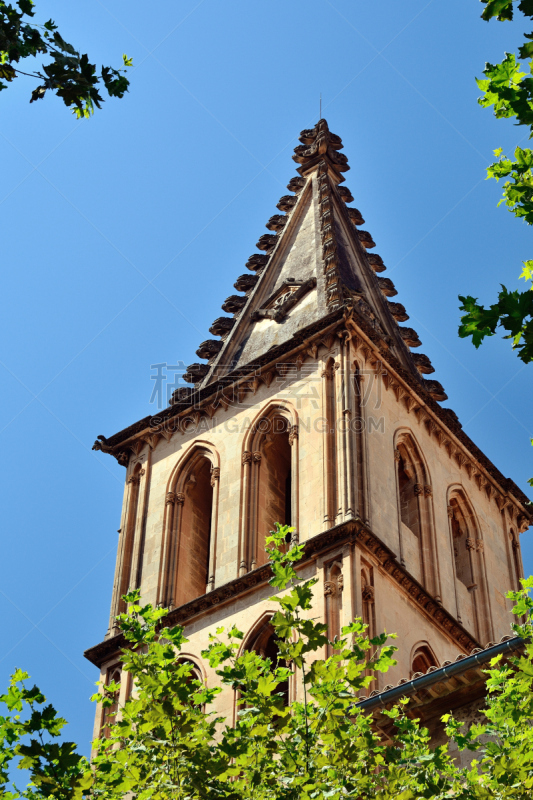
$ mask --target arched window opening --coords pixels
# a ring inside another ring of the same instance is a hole
[[[279,649],[274,628],[269,621],[265,621],[263,625],[254,633],[244,648],[250,652],[255,652],[264,658],[268,658],[271,662],[271,668],[282,667],[286,667],[286,662],[279,658]],[[282,694],[284,706],[289,706],[289,681],[286,680],[279,683],[276,692]]]
[[[186,665],[191,669],[186,679],[187,686],[188,684],[194,692],[198,689],[197,683],[204,684],[204,678],[199,667],[192,659],[185,657],[181,657],[177,660],[177,664],[182,665]],[[206,708],[202,705],[202,709]]]
[[[265,547],[265,540],[277,523],[298,529],[298,431],[297,414],[290,404],[276,400],[263,409],[254,421],[245,439],[242,455],[242,477],[239,552],[239,576],[268,563],[269,557]]]
[[[426,464],[416,441],[410,432],[401,431],[396,439],[396,448],[394,452],[396,468],[400,558],[410,572],[433,596],[438,602],[441,598],[438,549],[436,544],[432,502],[432,489]]]
[[[469,525],[465,511],[459,503],[457,497],[450,498],[450,508],[455,566],[457,579],[463,583],[468,589],[473,583],[473,575],[471,554],[473,538],[473,531],[469,530]]]
[[[475,511],[462,487],[458,486],[451,490],[448,496],[448,509],[450,540],[452,550],[455,575],[455,593],[457,608],[457,618],[466,628],[474,633],[478,641],[484,644],[494,639],[489,587],[484,556],[484,544]]]
[[[100,737],[110,738],[110,726],[116,722],[116,716],[119,709],[119,701],[121,677],[121,671],[120,667],[116,666],[108,669],[105,682],[104,693],[106,697],[112,700],[112,705],[104,706],[102,710],[102,716]],[[117,684],[120,687],[111,692],[108,688],[112,684]]]
[[[400,500],[400,510],[402,523],[408,528],[418,537],[420,536],[420,519],[418,497],[414,490],[417,483],[415,469],[404,448],[400,445],[398,448],[399,452],[398,465],[398,480]]]
[[[126,605],[122,598],[128,591],[134,587],[130,585],[132,577],[132,567],[136,527],[138,511],[141,479],[143,473],[141,463],[138,463],[135,467],[133,473],[127,481],[129,487],[129,491],[127,511],[125,529],[123,533],[123,537],[122,559],[117,608],[117,614],[126,612]]]
[[[292,454],[290,440],[290,425],[283,416],[275,416],[267,420],[260,420],[259,429],[265,430],[260,442],[260,451],[253,454],[259,466],[257,522],[257,535],[251,562],[251,570],[264,564],[269,560],[265,547],[265,540],[277,522],[286,525],[293,525],[292,512]]]
[[[177,579],[175,583],[173,596],[175,605],[179,606],[205,593],[209,582],[209,566],[213,504],[212,467],[211,461],[206,456],[199,456],[191,466],[186,476],[181,497],[182,503],[178,549]]]
[[[428,645],[422,645],[417,647],[412,657],[411,678],[418,674],[424,674],[432,667],[438,667],[437,660]]]
[[[181,664],[188,665],[190,668],[190,672],[187,678],[187,683],[189,684],[194,681],[202,683],[204,682],[203,678],[202,673],[199,667],[192,659],[185,657],[180,657],[176,663]]]
[[[331,641],[341,636],[342,620],[342,597],[344,585],[344,581],[341,562],[336,561],[325,566],[325,577],[324,590],[326,606],[326,620],[328,628],[328,637]],[[328,644],[328,656],[337,651]]]
[[[164,606],[172,608],[185,604],[215,588],[216,554],[220,471],[218,453],[209,442],[197,441],[184,454],[173,470],[167,485],[164,518],[164,532],[162,544],[157,602]]]

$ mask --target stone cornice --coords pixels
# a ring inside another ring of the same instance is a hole
[[[383,573],[389,577],[432,623],[463,652],[469,652],[480,645],[454,617],[437,603],[400,563],[392,551],[358,519],[351,519],[315,536],[305,542],[304,557],[300,566],[340,545],[353,542],[361,547],[376,560]],[[266,586],[272,574],[271,567],[267,564],[227,583],[222,586],[171,611],[161,622],[165,625],[185,625],[198,616],[225,605],[262,586]],[[86,650],[84,654],[89,661],[99,667],[106,661],[114,657],[127,643],[123,635],[118,634]]]

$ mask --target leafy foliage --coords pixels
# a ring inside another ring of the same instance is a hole
[[[96,71],[96,66],[90,62],[87,54],[82,55],[61,36],[55,23],[50,19],[42,25],[30,24],[29,20],[35,16],[33,0],[18,0],[14,5],[0,0],[0,91],[7,89],[7,85],[23,74],[39,79],[39,85],[32,91],[30,103],[42,99],[49,90],[61,97],[66,106],[71,107],[78,118],[91,116],[95,106],[100,109],[103,99],[99,90],[102,83],[109,96],[122,98],[129,87],[129,82],[125,75],[125,69],[103,67],[99,76]],[[16,67],[22,59],[47,55],[51,60],[42,67],[42,72],[26,73]],[[123,54],[123,67],[131,67],[133,61]]]
[[[462,319],[462,324],[459,330],[459,336],[464,337],[471,336],[475,347],[479,347],[485,337],[494,335],[499,325],[509,332],[505,338],[513,339],[513,345],[518,351],[519,356],[525,363],[529,363],[533,358],[533,293],[530,289],[524,292],[514,291],[510,293],[504,285],[498,297],[498,302],[487,308],[477,303],[477,299],[471,296],[458,298],[462,301],[461,310],[466,312]],[[529,270],[533,262],[525,262],[525,270]]]
[[[488,308],[478,303],[477,298],[460,296],[462,316],[459,331],[461,337],[471,337],[474,345],[478,348],[485,337],[494,335],[498,327],[502,326],[521,360],[529,364],[533,359],[533,286],[532,261],[526,261],[520,277],[530,282],[530,286],[524,291],[508,291],[504,285],[496,302]],[[514,53],[506,53],[502,62],[497,64],[487,63],[483,72],[485,77],[476,81],[482,94],[478,101],[483,108],[493,107],[495,118],[516,118],[516,125],[524,125],[530,128],[530,139],[533,134],[533,33],[525,35],[526,41],[519,49],[519,57],[528,61],[527,69],[522,67]],[[504,179],[503,194],[500,204],[504,203],[512,214],[529,225],[533,225],[533,149],[516,147],[513,159],[503,155],[501,149],[495,150],[496,161],[487,168],[487,178]],[[515,0],[482,0],[485,7],[481,17],[487,21],[495,17],[498,21],[513,20]],[[520,0],[516,7],[527,17],[533,18],[533,0]]]
[[[33,798],[60,798],[64,800],[79,800],[92,782],[89,765],[86,759],[75,752],[77,746],[70,742],[55,742],[67,721],[60,717],[51,705],[44,706],[46,699],[36,686],[30,689],[24,684],[30,676],[18,668],[11,677],[7,693],[0,697],[8,712],[7,716],[0,716],[0,790],[4,800],[13,800],[18,797]],[[20,791],[14,786],[10,792],[5,788],[9,781],[9,766],[16,757],[18,769],[30,770],[32,784],[24,791]]]
[[[524,653],[511,663],[495,662],[489,672],[490,697],[485,723],[466,730],[448,714],[445,718],[448,736],[462,749],[474,750],[479,756],[470,769],[457,769],[445,745],[431,748],[428,731],[404,713],[405,700],[387,712],[396,730],[391,742],[385,743],[357,703],[357,693],[370,685],[377,670],[385,672],[393,663],[394,648],[385,634],[368,641],[363,623],[357,619],[343,629],[341,637],[329,643],[326,626],[312,618],[312,591],[317,579],[300,580],[296,566],[302,555],[302,546],[285,544],[291,529],[277,525],[268,541],[278,608],[272,620],[280,651],[276,662],[243,648],[243,633],[234,627],[215,631],[203,655],[224,686],[234,690],[238,711],[233,723],[210,710],[221,688],[207,688],[179,653],[187,641],[181,628],[162,625],[167,612],[141,603],[138,590],[124,596],[130,606],[118,621],[128,643],[122,654],[123,674],[131,679],[132,692],[113,720],[118,684],[101,685],[94,699],[108,711],[101,737],[95,741],[92,765],[76,753],[73,743],[54,743],[65,723],[50,706],[38,710],[46,701],[38,689],[24,689],[27,674],[17,671],[3,700],[8,715],[0,718],[0,790],[5,800],[46,798],[121,800],[126,794],[134,800],[316,800],[334,799],[413,800],[420,798],[479,800],[530,797],[533,780],[533,656],[531,617],[533,602],[527,594],[533,580],[526,581],[524,590],[510,595],[516,601],[515,614],[526,617],[526,624],[514,628],[526,641]],[[31,781],[25,790],[7,789],[11,762],[30,772]],[[296,699],[287,707],[280,686],[289,679],[296,688]],[[329,644],[334,654],[324,659],[324,647]]]

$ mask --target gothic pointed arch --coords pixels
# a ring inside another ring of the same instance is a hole
[[[160,579],[159,602],[169,607],[177,607],[213,589],[215,585],[220,460],[218,452],[211,443],[199,440],[193,443],[178,461],[169,478],[165,499]]]
[[[265,539],[276,522],[298,528],[298,415],[292,404],[279,400],[274,400],[264,407],[255,418],[244,440],[242,456],[241,509],[241,525],[239,563],[239,575],[265,564],[269,559],[265,547]]]
[[[400,559],[430,593],[439,601],[441,595],[432,498],[432,487],[427,464],[420,448],[412,432],[407,429],[399,429],[394,436],[394,452],[397,494]]]
[[[100,732],[100,738],[109,738],[110,734],[110,726],[117,722],[117,717],[120,707],[120,689],[122,678],[121,664],[116,664],[107,670],[105,677],[105,681],[102,690],[105,696],[112,701],[110,705],[101,707]],[[119,687],[111,691],[110,685]]]
[[[429,669],[433,667],[438,667],[439,663],[432,648],[427,641],[420,641],[413,646],[411,650],[410,660],[411,668],[411,678],[415,676],[415,675],[426,674]]]
[[[492,637],[492,618],[484,553],[484,544],[478,518],[474,508],[463,487],[457,484],[448,487],[447,500],[450,540],[455,581],[455,596],[458,620],[463,624],[474,631],[478,641],[485,645]]]
[[[244,638],[239,653],[241,656],[245,651],[254,652],[263,657],[270,659],[273,669],[277,666],[286,666],[286,662],[279,658],[279,649],[275,630],[271,622],[274,612],[265,612],[255,623]],[[277,692],[282,693],[285,705],[289,704],[289,681],[285,680],[277,685]]]
[[[207,685],[207,678],[204,666],[196,656],[190,653],[184,651],[180,651],[180,654],[177,660],[177,664],[185,664],[189,666],[191,671],[187,679],[187,683],[191,683],[193,681],[197,681],[205,686]]]

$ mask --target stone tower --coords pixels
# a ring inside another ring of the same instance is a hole
[[[349,167],[340,140],[321,119],[313,129],[303,131],[294,155],[298,175],[288,182],[289,195],[282,197],[246,267],[222,307],[228,315],[215,320],[197,353],[204,362],[191,365],[184,376],[189,385],[177,390],[165,412],[145,418],[107,439],[100,436],[93,447],[114,456],[127,470],[109,628],[102,642],[86,651],[87,658],[101,669],[104,682],[117,674],[123,638],[113,625],[128,587],[140,587],[144,601],[169,607],[169,622],[184,624],[189,643],[185,657],[195,664],[199,675],[212,686],[218,679],[199,656],[216,626],[235,624],[246,633],[243,647],[270,653],[275,646],[269,618],[274,611],[264,539],[276,521],[293,525],[306,550],[300,574],[318,577],[313,615],[327,621],[332,636],[355,616],[362,616],[373,634],[385,630],[399,633],[398,664],[374,688],[374,695],[388,692],[397,681],[413,683],[428,670],[440,675],[445,666],[509,635],[510,615],[505,593],[522,577],[519,536],[531,524],[527,498],[509,478],[505,478],[464,432],[455,413],[439,404],[448,398],[439,382],[423,376],[434,372],[428,357],[413,351],[421,345],[401,304],[391,300],[397,293],[380,256],[369,252],[375,245],[343,180]],[[234,695],[226,689],[217,698],[220,712],[232,719]],[[469,687],[464,674],[457,684]]]

